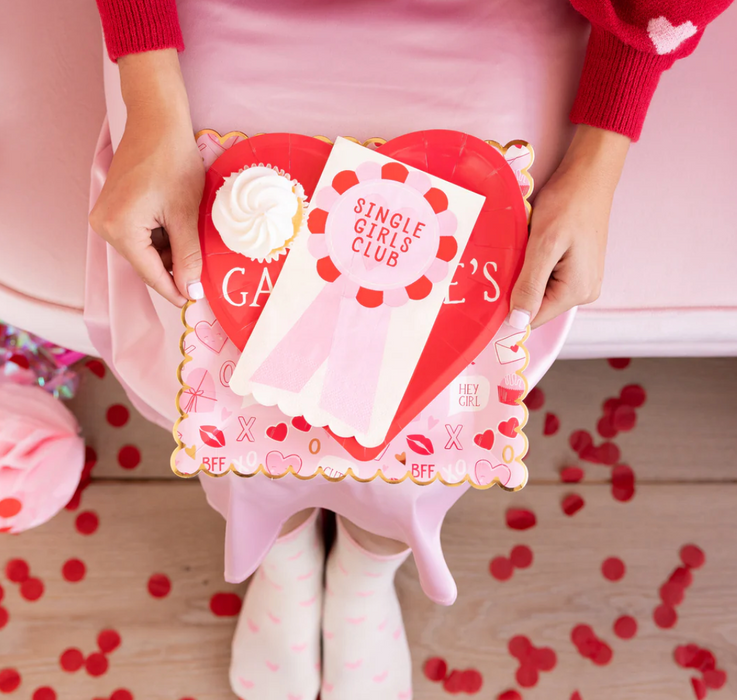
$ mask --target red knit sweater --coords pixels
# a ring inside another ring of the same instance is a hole
[[[706,25],[729,6],[733,0],[571,0],[572,5],[592,23],[592,29],[579,88],[571,113],[571,120],[624,134],[635,140],[639,138],[646,113],[662,72],[671,67],[676,60],[692,53],[701,39]],[[168,48],[184,49],[175,0],[97,0],[109,54],[112,61],[131,53]]]

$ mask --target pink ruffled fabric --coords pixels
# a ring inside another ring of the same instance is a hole
[[[0,531],[18,533],[47,522],[69,502],[79,482],[84,463],[84,442],[79,433],[79,426],[74,416],[61,402],[35,386],[27,386],[10,383],[0,383]]]

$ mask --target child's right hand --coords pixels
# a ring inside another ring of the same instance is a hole
[[[115,154],[102,191],[90,215],[90,226],[130,262],[146,283],[175,305],[182,306],[188,298],[202,298],[200,279],[202,265],[197,226],[199,205],[204,185],[204,166],[194,139],[187,97],[175,49],[125,56],[119,60],[122,93],[127,109],[126,129]],[[168,235],[170,248],[153,247],[152,231],[162,227]]]

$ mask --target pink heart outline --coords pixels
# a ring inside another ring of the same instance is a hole
[[[286,473],[290,465],[293,471],[298,474],[301,470],[302,466],[302,458],[295,454],[283,455],[280,451],[274,450],[266,454],[265,466],[268,473],[274,476]]]
[[[216,318],[212,323],[202,320],[197,323],[194,328],[196,337],[207,347],[217,354],[222,351],[228,339],[219,321]]]
[[[511,479],[512,473],[510,468],[504,464],[500,464],[493,466],[487,459],[482,459],[476,462],[475,469],[476,482],[480,485],[488,485],[492,483],[496,477],[502,485],[506,486]]]

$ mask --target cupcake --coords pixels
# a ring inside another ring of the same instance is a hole
[[[305,197],[303,187],[284,173],[269,166],[259,165],[246,168],[225,178],[225,182],[217,192],[212,210],[212,221],[226,246],[231,250],[259,262],[270,262],[283,254],[295,239],[303,224],[305,217]]]
[[[500,385],[498,385],[498,391],[499,401],[504,404],[511,405],[515,405],[523,397],[525,390],[525,384],[523,379],[517,374],[511,374],[506,376]]]

